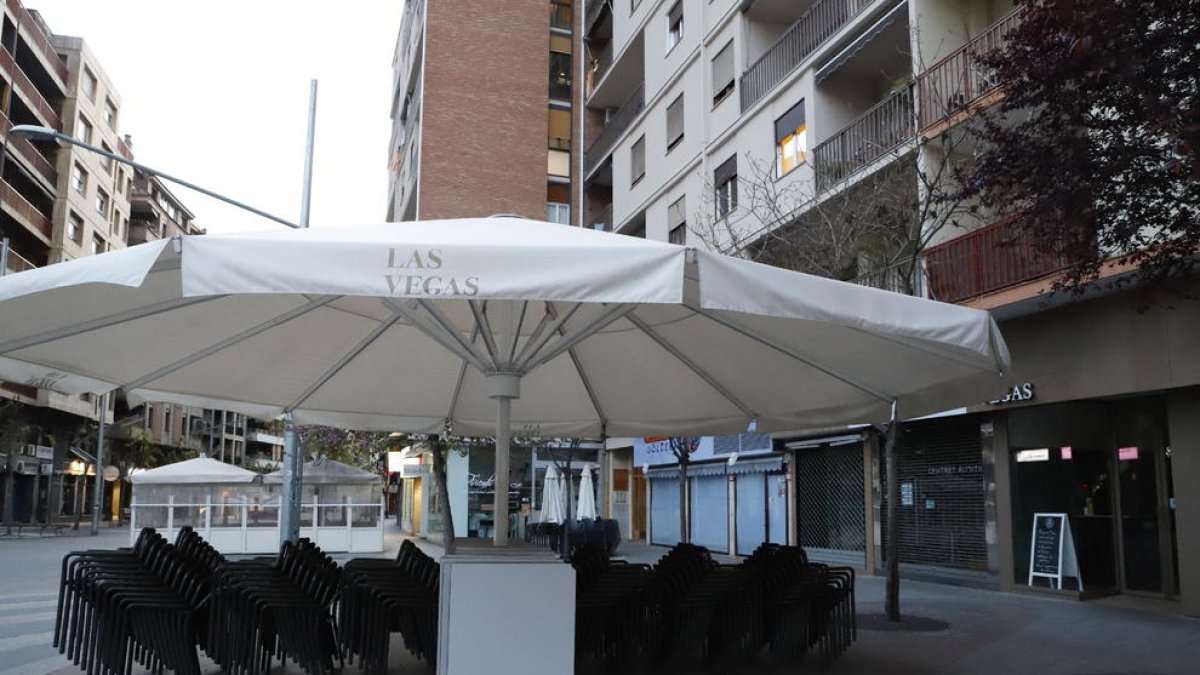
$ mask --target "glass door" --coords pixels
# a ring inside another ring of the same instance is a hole
[[[1115,418],[1114,438],[1116,471],[1119,495],[1118,512],[1122,590],[1170,596],[1174,591],[1173,551],[1174,535],[1170,520],[1169,500],[1170,496],[1168,447],[1165,436],[1165,424],[1159,406],[1122,402],[1114,405]]]

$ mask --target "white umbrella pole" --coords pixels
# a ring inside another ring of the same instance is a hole
[[[495,468],[494,517],[493,544],[497,547],[504,547],[508,545],[508,506],[511,422],[511,400],[519,397],[520,376],[512,373],[495,373],[488,376],[493,386],[493,393],[489,396],[497,400],[497,423],[495,443],[496,447]]]

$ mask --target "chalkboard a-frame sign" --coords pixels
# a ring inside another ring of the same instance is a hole
[[[1035,578],[1040,577],[1049,579],[1056,589],[1061,590],[1063,577],[1072,577],[1076,579],[1079,591],[1083,591],[1083,581],[1078,565],[1070,523],[1065,513],[1035,513],[1033,519],[1033,527],[1031,532],[1030,559],[1028,585],[1033,586]]]

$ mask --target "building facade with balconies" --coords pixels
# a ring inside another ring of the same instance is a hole
[[[576,78],[580,69],[572,36],[576,20],[575,0],[513,0],[499,4],[485,0],[417,0],[407,3],[395,49],[387,221],[396,221],[510,214],[563,223],[574,223],[575,179],[578,175],[578,144],[572,141],[579,129]]]
[[[865,201],[889,172],[899,176],[919,227],[919,246],[886,252],[904,266],[852,265],[836,274],[848,280],[986,309],[1000,321],[1014,358],[1013,381],[999,386],[995,397],[933,419],[908,422],[900,439],[901,537],[894,548],[906,575],[1007,589],[1048,584],[1029,570],[1035,513],[1061,513],[1071,529],[1080,574],[1060,584],[1081,597],[1119,593],[1167,598],[1190,614],[1200,610],[1200,423],[1200,350],[1189,336],[1200,330],[1200,312],[1148,291],[1098,289],[1079,299],[1045,293],[1069,260],[1057,259],[1017,236],[998,215],[964,205],[961,217],[945,218],[924,201],[930,186],[970,159],[974,149],[964,124],[1003,96],[1004,87],[975,57],[1001,44],[1022,13],[1006,0],[595,0],[586,6],[578,50],[589,64],[584,79],[583,225],[616,232],[736,252],[832,203]],[[880,526],[887,511],[879,441],[871,431],[777,440],[788,459],[789,541],[870,570],[880,568],[889,549]],[[654,482],[617,453],[611,470],[630,473],[629,492],[610,502],[631,500],[632,531],[653,541]],[[764,200],[790,194],[786,210],[763,208]]]

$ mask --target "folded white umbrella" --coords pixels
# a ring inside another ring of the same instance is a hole
[[[755,419],[759,430],[801,429],[886,419],[894,402],[904,416],[922,415],[995,397],[1009,358],[996,324],[985,312],[842,283],[661,242],[512,218],[483,218],[259,233],[179,237],[0,277],[0,378],[67,393],[125,390],[133,403],[150,400],[229,409],[268,419],[288,411],[296,422],[362,429],[438,432],[448,420],[457,435],[496,434],[498,448],[507,449],[510,427],[537,427],[541,436],[694,435],[739,432]],[[499,453],[497,476],[507,473],[507,452]]]
[[[597,512],[593,484],[592,473],[590,464],[586,464],[582,467],[576,518],[578,520],[594,520],[597,516]]]
[[[542,501],[539,522],[544,523],[561,523],[566,522],[564,485],[559,478],[557,470],[552,464],[547,469],[544,479]]]

